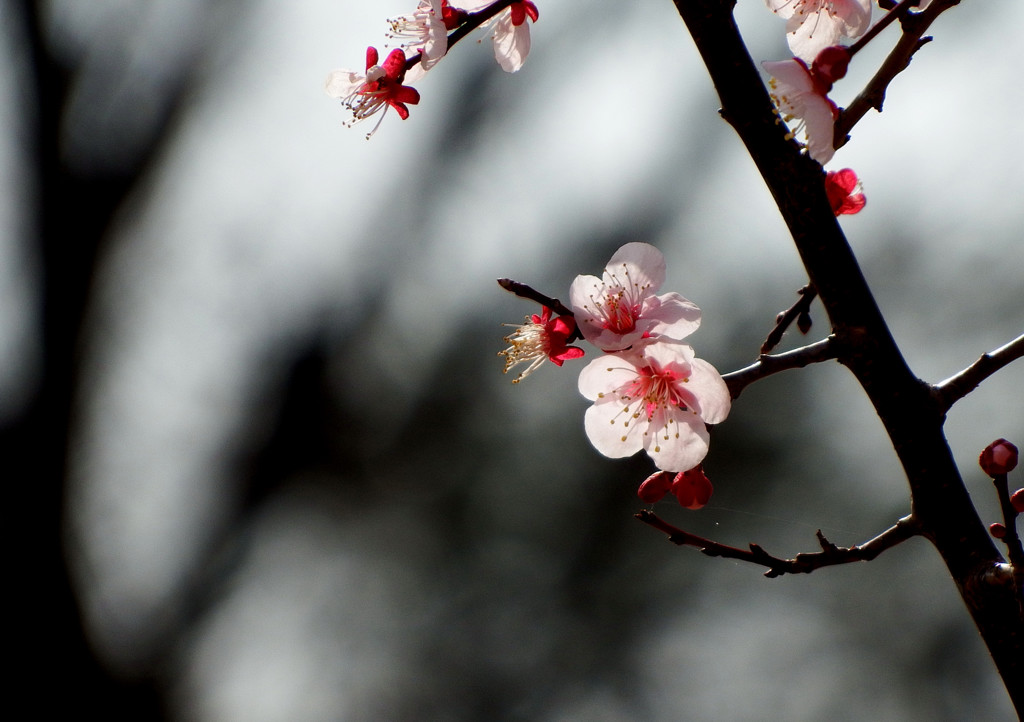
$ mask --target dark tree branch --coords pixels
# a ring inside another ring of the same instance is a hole
[[[946,412],[959,400],[971,392],[984,380],[1012,362],[1024,356],[1024,334],[1007,344],[983,355],[974,363],[959,373],[935,385],[933,391],[941,409]]]
[[[643,510],[634,516],[641,521],[667,534],[670,541],[678,545],[696,548],[707,556],[729,558],[756,564],[767,568],[764,576],[774,578],[787,574],[807,574],[824,567],[874,559],[884,551],[895,546],[920,533],[918,526],[911,515],[901,518],[896,524],[869,541],[853,547],[840,547],[828,541],[819,529],[816,533],[821,552],[802,553],[791,559],[783,559],[769,554],[757,544],[750,544],[747,550],[723,544],[689,533],[666,522],[649,510]]]
[[[780,313],[776,320],[776,325],[768,335],[760,350],[760,354],[768,354],[779,344],[792,322],[800,317],[808,314],[810,305],[817,296],[817,292],[813,285],[809,284],[800,288],[797,292],[800,297],[789,309]]]
[[[993,583],[992,570],[1006,565],[972,504],[943,432],[944,414],[930,387],[912,373],[895,342],[852,251],[837,222],[825,192],[821,166],[806,155],[780,124],[761,76],[732,19],[732,0],[673,0],[714,82],[722,105],[721,114],[739,135],[778,205],[812,283],[817,290],[831,324],[837,359],[851,370],[872,403],[883,424],[908,478],[914,519],[939,552],[993,658],[1018,713],[1024,715],[1024,624],[1015,595],[1008,585]],[[937,0],[920,16],[924,24],[952,5],[955,0]]]
[[[729,389],[732,399],[736,399],[747,386],[756,381],[784,370],[807,367],[807,365],[837,358],[834,343],[831,336],[818,342],[780,354],[772,355],[762,354],[754,364],[739,370],[724,375],[723,377]]]

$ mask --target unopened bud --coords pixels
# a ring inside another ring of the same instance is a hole
[[[1024,488],[1016,490],[1011,496],[1010,499],[1011,504],[1017,513],[1024,513]]]
[[[841,46],[831,46],[825,48],[818,53],[811,66],[811,73],[815,80],[830,90],[834,82],[842,78],[846,75],[851,56],[848,48]]]
[[[702,508],[709,500],[713,492],[713,487],[710,481],[704,473],[701,464],[694,468],[676,475],[672,482],[670,491],[677,497],[680,504],[685,508],[694,510]]]
[[[1006,534],[1006,528],[1002,523],[997,522],[990,524],[989,529],[991,536],[997,539],[1003,539]]]
[[[986,447],[979,457],[979,464],[986,474],[992,477],[1006,474],[1014,469],[1018,462],[1018,450],[1016,446],[1001,437]]]
[[[672,483],[673,475],[671,472],[663,471],[658,471],[650,476],[642,482],[638,489],[638,495],[640,499],[646,503],[654,504],[661,500],[668,492]]]
[[[803,312],[798,315],[797,322],[797,326],[800,332],[805,335],[809,332],[812,326],[812,319],[809,313]]]

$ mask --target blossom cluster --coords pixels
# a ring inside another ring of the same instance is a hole
[[[372,45],[367,50],[365,72],[342,69],[332,71],[327,78],[324,88],[329,96],[339,99],[352,114],[351,125],[381,112],[377,125],[367,135],[367,139],[375,133],[388,108],[393,108],[403,120],[409,116],[408,105],[419,104],[419,92],[406,84],[420,79],[446,55],[449,47],[450,31],[482,27],[491,33],[496,61],[507,72],[516,72],[523,66],[531,47],[530,25],[538,20],[539,12],[535,3],[530,0],[513,2],[499,10],[492,10],[498,3],[493,0],[464,0],[453,6],[448,0],[420,0],[412,13],[389,20],[388,38],[399,43],[389,54],[382,65],[378,65],[379,53]]]
[[[770,81],[771,95],[785,121],[800,120],[792,135],[804,130],[807,141],[807,153],[823,165],[834,155],[833,137],[835,121],[840,111],[828,95],[835,81],[844,76],[853,53],[838,43],[842,37],[857,38],[867,31],[871,20],[872,0],[766,0],[769,9],[786,20],[787,42],[794,57],[790,60],[763,62],[763,67],[772,77]]]
[[[708,425],[724,421],[729,412],[732,398],[723,378],[709,362],[696,357],[693,347],[683,341],[700,326],[701,310],[693,303],[675,292],[657,294],[667,275],[664,257],[655,247],[645,243],[628,243],[615,252],[601,276],[577,275],[569,290],[572,313],[552,319],[549,307],[505,339],[511,345],[500,354],[506,357],[506,371],[520,363],[529,364],[517,382],[548,359],[560,366],[564,360],[583,356],[582,350],[567,344],[579,335],[602,352],[581,371],[577,385],[582,395],[594,404],[585,412],[584,427],[589,440],[600,453],[612,458],[628,457],[644,449],[658,469],[668,473],[661,495],[672,489],[680,500],[685,493],[688,507],[699,508],[710,495],[710,483],[700,473],[707,491],[694,492],[694,476],[682,474],[698,468],[708,451]],[[646,483],[641,498],[653,496],[654,483]]]

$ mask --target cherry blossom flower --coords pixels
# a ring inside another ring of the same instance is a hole
[[[824,165],[834,156],[833,137],[835,120],[838,115],[838,108],[827,96],[832,84],[824,84],[810,72],[806,63],[797,57],[789,60],[761,63],[765,70],[773,77],[769,80],[770,94],[787,124],[794,118],[802,120],[791,132],[791,138],[803,129],[807,140],[807,150],[811,158]]]
[[[493,44],[495,57],[502,69],[509,73],[518,71],[524,64],[531,47],[531,42],[529,22],[536,22],[540,16],[537,7],[531,0],[524,0],[519,2],[514,2],[506,9],[500,12],[482,27],[493,27]],[[493,4],[494,0],[466,2],[463,9],[469,12],[475,12]]]
[[[691,469],[701,462],[708,451],[709,435],[706,425],[722,422],[727,416],[731,405],[731,397],[724,381],[712,365],[694,357],[693,348],[676,340],[648,341],[631,350],[602,356],[588,364],[581,372],[578,385],[582,395],[595,403],[585,413],[585,432],[598,452],[612,458],[626,457],[644,449],[660,470],[677,472]]]
[[[581,332],[586,340],[605,351],[623,350],[644,338],[663,336],[677,340],[683,339],[699,327],[701,314],[697,306],[677,293],[654,295],[664,282],[666,270],[663,254],[650,244],[634,242],[624,245],[614,254],[600,279],[589,275],[578,275],[570,287],[571,305]]]
[[[795,56],[810,63],[823,48],[837,44],[841,37],[857,38],[867,30],[870,23],[872,7],[872,0],[767,0],[768,8],[786,20],[787,43]]]
[[[545,358],[560,367],[567,360],[583,357],[584,352],[581,348],[567,345],[569,337],[574,333],[576,327],[574,319],[570,316],[559,316],[553,319],[551,308],[544,307],[541,315],[534,314],[526,318],[526,323],[515,326],[517,330],[504,339],[510,346],[498,354],[506,358],[504,373],[522,363],[530,364],[512,382],[518,383],[543,364]]]
[[[429,70],[447,53],[447,32],[461,25],[467,13],[450,6],[448,0],[420,0],[414,13],[389,20],[391,31],[387,37],[401,41],[400,47],[415,50],[421,54],[420,64],[424,71]]]
[[[861,183],[855,172],[851,169],[843,169],[838,171],[830,171],[826,174],[825,183],[825,189],[835,216],[846,214],[856,214],[866,205],[866,199],[862,191]]]
[[[392,106],[403,120],[410,114],[406,104],[418,104],[420,97],[418,91],[403,84],[405,79],[406,58],[403,49],[393,49],[382,65],[378,65],[378,51],[372,46],[367,49],[365,74],[347,70],[333,70],[327,78],[325,89],[328,95],[339,99],[353,114],[351,125]],[[383,114],[375,127],[367,135],[367,139],[374,134],[383,119]]]

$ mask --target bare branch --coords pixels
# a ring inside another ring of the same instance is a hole
[[[1024,356],[1024,334],[1007,344],[983,355],[973,364],[954,376],[933,386],[933,392],[937,399],[943,412],[947,411],[959,400],[971,392],[984,380],[1012,362]]]
[[[723,376],[733,400],[737,398],[745,387],[760,379],[785,370],[804,367],[810,364],[835,359],[837,354],[833,343],[834,337],[830,336],[820,341],[785,353],[773,355],[762,354],[754,364]]]
[[[912,515],[901,518],[895,525],[863,544],[848,548],[835,545],[828,541],[819,529],[816,533],[822,551],[798,554],[794,559],[782,559],[768,554],[759,545],[751,544],[747,550],[715,542],[682,530],[666,522],[649,510],[643,510],[634,516],[641,521],[667,534],[670,541],[678,545],[697,548],[707,556],[737,559],[766,567],[765,577],[773,578],[787,574],[810,573],[820,568],[859,561],[870,561],[886,550],[921,533]]]
[[[811,303],[817,296],[817,291],[811,283],[798,289],[800,299],[791,307],[777,316],[776,325],[766,338],[760,350],[761,355],[770,353],[781,341],[784,334],[794,320],[807,315]],[[807,320],[809,329],[809,315]]]
[[[537,291],[528,285],[507,278],[497,279],[497,282],[502,288],[519,297],[534,301],[551,309],[559,315],[564,316],[574,317],[572,310],[565,306],[562,302],[557,299],[549,297]]]
[[[935,0],[924,11],[908,14],[902,20],[903,34],[874,76],[847,109],[842,111],[835,124],[833,144],[836,149],[842,147],[849,139],[849,132],[871,108],[881,112],[888,86],[896,76],[908,67],[914,54],[931,39],[923,37],[928,28],[938,15],[958,4],[960,0]],[[908,3],[904,2],[890,12],[906,12]]]

